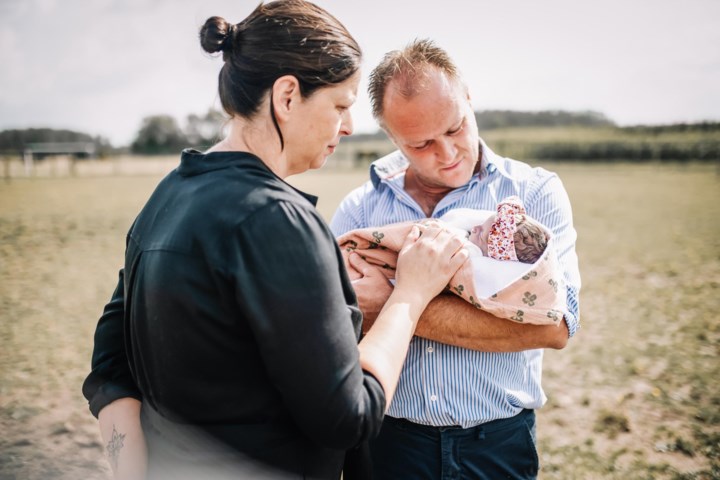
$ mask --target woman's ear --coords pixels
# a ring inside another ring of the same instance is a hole
[[[291,75],[285,75],[275,80],[272,89],[272,107],[274,110],[277,121],[282,122],[287,120],[296,104],[301,98],[299,82],[295,76]]]

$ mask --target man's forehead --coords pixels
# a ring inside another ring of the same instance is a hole
[[[396,99],[397,101],[388,102],[385,114],[385,124],[393,135],[397,138],[401,138],[405,141],[421,141],[441,135],[459,126],[466,113],[462,103],[463,99],[457,95],[420,95],[411,99]]]
[[[392,125],[388,125],[396,138],[406,144],[419,143],[433,139],[443,135],[461,126],[464,118],[464,111],[460,108],[447,108],[449,109],[436,110],[437,114],[431,114],[421,117],[405,116],[394,121]]]

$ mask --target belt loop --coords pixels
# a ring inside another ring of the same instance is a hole
[[[477,439],[480,440],[484,440],[485,438],[485,432],[483,427],[481,426],[480,425],[477,429]]]

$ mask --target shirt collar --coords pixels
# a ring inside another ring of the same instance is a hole
[[[289,184],[272,172],[260,158],[248,152],[217,152],[203,153],[194,149],[187,149],[182,150],[180,166],[176,169],[181,176],[190,176],[197,175],[220,169],[236,166],[248,169],[253,169],[258,170],[270,175],[289,187],[315,206],[317,205],[318,197],[311,195],[300,190]]]
[[[409,165],[407,158],[398,150],[397,150],[373,162],[370,167],[370,177],[374,187],[379,188],[381,182],[385,181],[389,181],[400,176],[403,176]]]

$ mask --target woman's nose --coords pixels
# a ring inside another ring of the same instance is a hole
[[[349,109],[344,112],[346,112],[341,125],[340,134],[343,135],[348,136],[352,134],[354,129],[353,120],[351,115]]]

